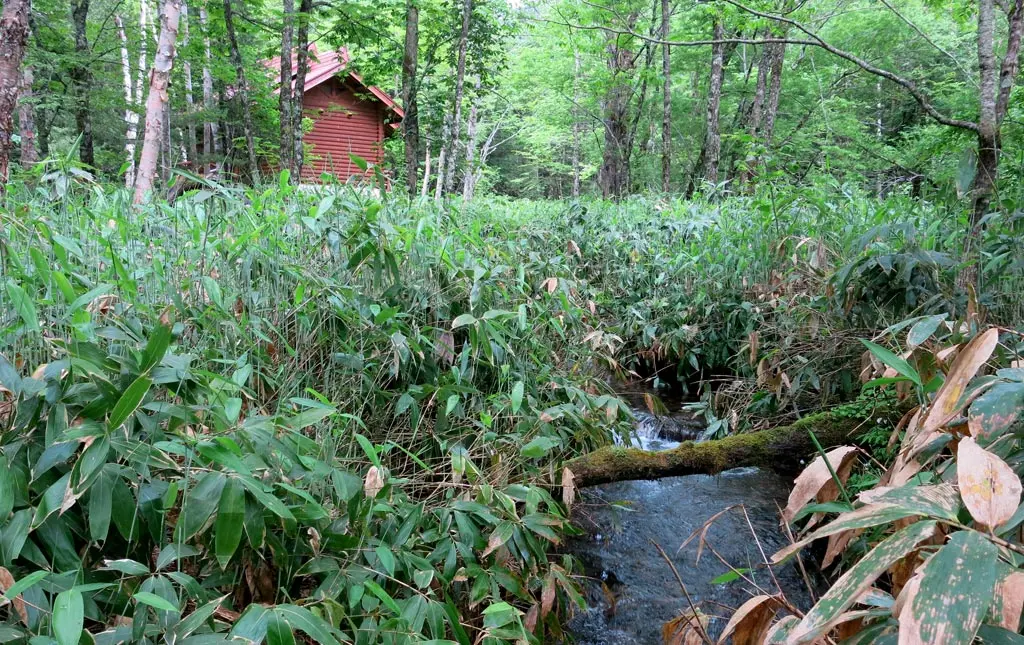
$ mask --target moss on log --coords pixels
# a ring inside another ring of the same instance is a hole
[[[583,487],[618,481],[651,479],[696,474],[716,474],[731,468],[752,466],[784,473],[798,472],[814,456],[816,449],[810,436],[811,430],[825,449],[855,441],[857,435],[869,426],[865,420],[826,412],[808,416],[791,425],[699,443],[688,441],[673,449],[657,452],[618,446],[605,447],[572,460],[565,464],[573,473],[575,486]]]

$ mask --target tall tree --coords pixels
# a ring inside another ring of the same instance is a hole
[[[208,158],[214,156],[219,158],[223,154],[219,133],[218,121],[210,116],[215,112],[216,104],[211,66],[212,60],[211,43],[209,33],[209,21],[205,1],[201,1],[199,6],[200,22],[203,33],[204,61],[202,74],[203,108],[206,115],[204,123],[203,146],[203,154]],[[210,171],[215,167],[211,163]]]
[[[668,42],[670,37],[670,21],[671,17],[670,0],[661,0],[661,25],[662,53],[663,92],[662,121],[662,191],[666,193],[670,192],[671,162],[671,132],[672,118],[671,99],[672,80],[671,69],[671,47]]]
[[[405,162],[406,187],[410,197],[415,197],[417,192],[419,149],[419,119],[417,101],[417,75],[419,47],[419,11],[416,0],[406,0],[406,18],[402,73],[402,100],[404,111],[404,116],[402,124],[405,150],[404,154]]]
[[[704,180],[714,185],[719,182],[719,165],[721,150],[720,117],[720,108],[724,71],[724,50],[725,46],[721,41],[725,38],[722,18],[716,18],[714,22],[713,34],[712,57],[709,75],[709,88],[707,102],[703,176]]]
[[[195,111],[194,86],[191,63],[187,57],[183,57],[182,66],[183,71],[186,109],[186,143],[190,161],[196,164],[198,157],[198,148],[196,128],[192,118]],[[187,53],[190,37],[187,0],[182,3],[182,11],[181,16],[183,36],[183,46]]]
[[[18,109],[19,131],[21,140],[20,153],[20,162],[23,168],[30,168],[38,159],[35,141],[35,108],[33,92],[34,73],[31,65],[25,65],[22,74],[22,82]]]
[[[114,17],[120,41],[120,48],[123,83],[123,88],[125,99],[125,116],[126,132],[124,144],[126,169],[125,176],[126,187],[131,188],[134,184],[136,173],[135,158],[137,131],[139,116],[136,108],[141,96],[133,91],[132,79],[127,37],[122,17],[116,13]],[[145,41],[144,29],[142,30],[143,35],[142,39],[143,45]],[[143,16],[145,7],[143,3],[142,8]]]
[[[621,34],[613,34],[608,37],[607,49],[610,84],[605,100],[604,128],[605,132],[603,159],[600,171],[600,185],[603,197],[618,199],[624,195],[628,187],[629,170],[628,165],[630,138],[628,113],[632,94],[631,79],[635,64],[636,55],[630,47],[631,38]],[[634,11],[625,18],[630,32],[635,28],[639,13]]]
[[[236,68],[237,96],[242,110],[243,126],[247,155],[252,175],[257,176],[259,171],[255,145],[254,123],[252,116],[249,90],[234,23],[232,0],[223,0],[225,28],[227,33],[231,63]]]
[[[450,138],[450,143],[446,168],[438,171],[444,174],[444,189],[446,193],[451,191],[454,183],[455,170],[457,165],[458,149],[460,137],[466,61],[467,52],[473,8],[473,0],[464,0],[462,14],[462,26],[459,41],[451,125],[449,132]]]
[[[280,56],[278,108],[280,119],[280,167],[291,169],[294,150],[292,112],[293,101],[292,92],[293,87],[292,72],[294,17],[294,0],[283,0],[282,31]]]
[[[28,38],[30,5],[29,0],[4,0],[2,14],[0,14],[0,193],[4,192],[9,173],[9,162],[13,139],[13,115],[17,105],[19,92],[21,85],[21,64],[24,56]]]
[[[80,161],[89,166],[95,166],[95,160],[90,99],[92,88],[92,75],[90,63],[91,54],[87,33],[87,22],[90,5],[90,0],[71,0],[70,6],[75,54],[75,59],[70,75],[74,89],[75,103],[74,111],[76,124],[80,137],[79,151]]]
[[[135,184],[134,203],[141,204],[151,192],[157,168],[158,155],[161,144],[162,122],[164,107],[169,100],[168,90],[174,59],[181,9],[183,0],[164,0],[160,14],[161,29],[150,75],[149,93],[147,98],[143,146],[139,161]]]
[[[309,66],[309,26],[312,19],[313,4],[312,0],[301,0],[297,19],[296,42],[296,74],[291,113],[293,134],[292,171],[293,182],[299,183],[304,163],[303,130],[302,131],[305,81]]]

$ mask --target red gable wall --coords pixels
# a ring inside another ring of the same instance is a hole
[[[302,173],[302,182],[319,182],[321,173],[328,172],[343,182],[362,172],[351,160],[350,153],[358,156],[373,164],[383,161],[383,142],[385,131],[385,114],[379,101],[364,96],[335,77],[308,90],[304,96],[304,113],[315,121],[312,130],[305,135],[304,141],[307,145],[307,154]]]

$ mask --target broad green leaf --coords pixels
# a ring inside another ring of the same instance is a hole
[[[73,589],[59,593],[54,601],[52,618],[54,634],[58,645],[78,645],[84,625],[84,602],[81,592]]]
[[[1001,435],[1013,425],[1018,419],[1021,411],[1024,407],[1024,383],[1016,382],[997,383],[976,399],[971,405],[968,412],[968,421],[972,437],[984,443],[987,438],[993,440]]]
[[[245,489],[240,481],[230,477],[222,492],[218,508],[214,534],[216,558],[221,568],[226,568],[240,543],[244,526],[245,502]]]
[[[98,477],[89,488],[88,501],[87,505],[90,537],[94,542],[104,542],[108,535],[112,512],[112,500],[114,481],[115,476],[112,471],[105,467]]]
[[[3,597],[10,600],[30,589],[49,575],[49,571],[40,570],[32,573],[18,580],[9,588],[2,593]]]
[[[117,402],[111,412],[108,422],[108,426],[111,430],[115,430],[125,423],[133,412],[138,408],[146,394],[152,382],[151,378],[144,376],[140,376],[126,389]]]
[[[133,595],[134,599],[141,603],[162,611],[178,612],[179,608],[166,599],[153,593],[141,591]]]
[[[273,612],[271,616],[268,620],[266,639],[267,645],[295,645],[296,641],[291,626],[281,617]]]
[[[143,353],[140,367],[141,373],[147,373],[155,366],[161,362],[170,344],[172,336],[172,326],[160,324],[151,334]]]
[[[938,315],[926,316],[914,324],[910,329],[907,335],[907,344],[912,348],[921,344],[931,337],[948,316],[946,313]]]
[[[873,354],[883,363],[889,367],[893,368],[898,373],[908,378],[918,386],[923,388],[923,385],[919,374],[906,360],[898,356],[889,350],[872,342],[862,339],[861,341],[868,349]]]
[[[196,608],[192,613],[182,619],[172,630],[174,636],[178,639],[184,639],[204,625],[211,617],[227,596],[222,596]]]
[[[382,545],[375,547],[375,553],[387,576],[393,577],[395,573],[395,558],[389,547]]]
[[[900,642],[942,645],[970,644],[987,613],[992,600],[997,578],[997,565],[999,554],[997,547],[981,534],[972,530],[962,530],[952,534],[947,544],[926,561],[921,570],[920,584],[913,587],[913,593],[904,604],[899,616],[900,630]]]
[[[452,327],[453,330],[476,323],[476,318],[472,314],[466,313],[458,316],[453,320]]]
[[[544,456],[552,449],[560,445],[560,441],[554,438],[548,437],[537,437],[521,448],[521,456],[528,458],[539,458]]]
[[[117,560],[108,560],[104,561],[104,569],[116,571],[132,576],[145,576],[150,574],[150,570],[148,566],[132,559],[119,559]]]
[[[288,604],[282,604],[273,608],[272,612],[275,617],[285,622],[293,628],[301,631],[321,645],[338,645],[340,634],[327,622],[304,607]]]
[[[522,404],[524,396],[524,383],[521,379],[514,384],[511,395],[512,411],[513,414],[517,414]]]
[[[916,548],[918,544],[934,535],[937,524],[934,520],[916,522],[898,531],[881,542],[838,579],[808,612],[790,634],[788,643],[810,643],[829,631],[843,612],[855,603],[860,593],[870,586],[887,569]]]
[[[40,327],[34,303],[31,298],[22,287],[12,281],[8,281],[6,286],[8,295],[13,305],[14,309],[22,320],[26,328],[30,332],[38,332]]]

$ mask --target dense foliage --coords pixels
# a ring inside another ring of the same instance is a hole
[[[461,205],[409,204],[346,189],[298,190],[286,184],[243,191],[210,183],[171,206],[131,209],[126,192],[100,188],[71,164],[30,185],[14,185],[5,211],[2,370],[2,571],[22,594],[4,629],[12,639],[27,630],[61,639],[83,625],[98,641],[210,639],[217,633],[277,641],[292,627],[322,642],[555,638],[577,595],[571,563],[549,553],[570,529],[563,500],[552,488],[566,485],[559,462],[604,443],[628,427],[629,407],[611,394],[606,379],[644,375],[684,386],[715,375],[732,375],[706,401],[707,414],[724,432],[852,396],[858,390],[859,330],[908,315],[968,308],[953,294],[956,219],[919,202],[834,199],[823,191],[806,191],[784,202],[756,196],[719,204],[637,201],[629,204],[478,201]],[[1017,240],[1015,223],[993,221],[984,251],[990,259],[984,300],[993,314],[1012,316],[1020,267],[1002,256]]]

